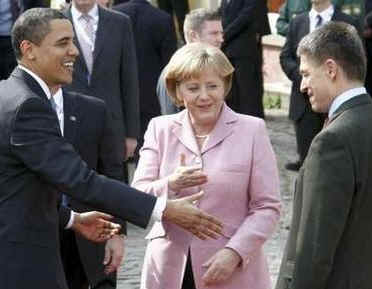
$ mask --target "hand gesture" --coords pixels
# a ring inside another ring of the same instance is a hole
[[[222,223],[218,220],[212,216],[205,213],[192,204],[203,196],[204,192],[201,192],[187,197],[171,200],[167,200],[166,207],[163,214],[163,219],[173,223],[192,233],[197,237],[204,240],[204,239],[211,238],[217,239],[218,235],[222,235]]]
[[[76,232],[80,234],[87,239],[94,242],[103,242],[109,239],[113,236],[118,233],[121,227],[119,224],[113,223],[109,221],[113,218],[111,215],[105,214],[100,212],[92,211],[93,212],[79,213],[74,212],[74,222],[71,228]]]
[[[124,245],[125,239],[123,235],[115,235],[110,239],[106,242],[105,249],[105,253],[104,260],[103,264],[105,265],[105,273],[108,274],[112,273],[118,270],[123,260],[123,257],[125,253],[125,247]]]
[[[220,283],[229,279],[242,260],[239,254],[235,251],[229,248],[223,248],[210,258],[207,262],[202,265],[203,267],[207,267],[208,269],[202,278],[204,285],[207,286],[214,285]]]
[[[197,186],[201,185],[207,182],[207,175],[201,171],[201,165],[191,166],[185,166],[185,155],[181,153],[180,158],[180,166],[175,170],[173,174],[168,177],[168,185],[170,189],[177,192],[178,191],[185,188]]]

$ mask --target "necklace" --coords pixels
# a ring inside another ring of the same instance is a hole
[[[196,135],[195,133],[195,137],[198,138],[206,138],[209,136],[207,135]]]

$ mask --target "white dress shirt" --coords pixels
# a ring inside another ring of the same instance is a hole
[[[309,13],[310,23],[310,32],[314,31],[316,27],[317,21],[318,21],[317,16],[320,15],[322,19],[322,25],[330,21],[331,21],[332,18],[334,13],[334,7],[335,6],[331,5],[320,13],[319,13],[314,9],[312,8]]]
[[[362,94],[367,94],[367,92],[365,88],[363,87],[360,87],[356,88],[350,89],[344,92],[340,95],[335,98],[332,103],[329,110],[328,114],[328,118],[331,119],[331,118],[337,109],[344,103],[349,100]]]
[[[84,41],[90,44],[92,48],[92,51],[94,51],[95,40],[92,44],[92,42],[90,38],[82,25],[80,19],[83,14],[74,6],[74,1],[71,7],[71,11],[73,23],[79,42],[83,40],[80,38],[84,38]],[[93,7],[87,14],[92,18],[93,22],[93,28],[94,34],[95,36],[98,28],[99,15],[98,12],[98,6],[96,3]]]

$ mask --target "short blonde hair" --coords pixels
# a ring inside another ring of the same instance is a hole
[[[227,96],[231,88],[232,82],[232,76],[234,69],[228,59],[220,49],[204,43],[190,43],[192,44],[187,44],[181,48],[173,55],[165,69],[165,79],[167,91],[169,96],[175,105],[179,107],[183,105],[183,100],[177,97],[177,84],[184,80],[188,80],[194,78],[198,78],[203,71],[207,69],[212,69],[223,79],[225,86],[225,97]]]

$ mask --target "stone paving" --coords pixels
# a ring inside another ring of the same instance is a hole
[[[288,232],[292,210],[292,200],[294,181],[297,173],[287,171],[283,166],[289,161],[294,161],[296,158],[296,149],[294,132],[293,127],[287,117],[286,110],[268,110],[266,113],[266,122],[269,132],[272,144],[276,154],[277,158],[280,175],[282,206],[282,216],[276,231],[270,240],[266,242],[265,247],[273,283],[275,283],[279,269],[281,258]],[[139,289],[140,275],[146,242],[144,239],[145,231],[134,226],[129,225],[128,230],[128,238],[126,241],[126,255],[125,260],[118,274],[118,289]]]

